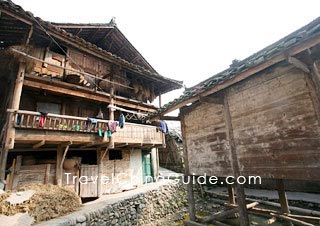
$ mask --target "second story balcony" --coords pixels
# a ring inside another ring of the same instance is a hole
[[[123,128],[116,127],[116,132],[111,133],[109,128],[110,126],[110,121],[92,118],[87,118],[64,115],[52,114],[45,114],[38,112],[19,110],[13,112],[15,132],[15,144],[36,144],[40,142],[47,144],[60,144],[66,142],[72,142],[73,145],[80,144],[78,145],[91,146],[106,145],[110,142],[111,136],[116,148],[117,147],[130,146],[142,147],[147,146],[164,146],[165,144],[164,134],[155,126],[131,123],[127,122]]]

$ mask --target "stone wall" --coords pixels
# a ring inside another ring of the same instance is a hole
[[[103,206],[99,203],[92,205],[93,207],[87,206],[85,210],[82,210],[69,216],[62,217],[61,219],[54,220],[51,222],[44,222],[38,225],[39,226],[45,225],[54,226],[90,226],[125,225],[131,226],[132,225],[155,225],[158,220],[177,212],[187,204],[186,195],[186,191],[184,185],[178,184],[166,183],[145,192],[140,192],[131,196]]]

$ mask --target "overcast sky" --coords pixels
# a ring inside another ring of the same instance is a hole
[[[236,0],[232,1],[228,0],[219,1],[209,0],[190,1],[186,0],[115,0],[111,1],[107,0],[79,0],[75,1],[71,0],[34,0],[30,1],[22,0],[12,0],[17,4],[45,20],[56,22],[93,23],[102,23],[109,22],[112,17],[116,17],[116,22],[118,27],[128,39],[157,71],[162,75],[179,80],[183,80],[186,86],[189,87],[227,68],[235,58],[241,60],[303,26],[319,16],[320,0],[293,1],[267,0],[263,1],[255,0]],[[166,96],[164,100],[170,100],[178,96],[180,92],[173,92]]]

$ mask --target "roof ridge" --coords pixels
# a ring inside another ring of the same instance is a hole
[[[27,11],[22,8],[21,6],[14,3],[10,0],[0,0],[0,6],[8,7],[10,9],[15,11],[15,13],[22,13],[24,17],[27,17],[30,21],[30,19],[34,19],[38,21],[42,26],[43,24],[46,28],[61,33],[59,34],[63,36],[66,38],[70,38],[82,45],[85,45],[85,47],[92,50],[96,52],[112,58],[114,60],[128,67],[137,72],[143,73],[141,72],[143,72],[156,77],[167,80],[181,87],[182,85],[182,81],[180,81],[163,76],[156,72],[153,72],[139,65],[131,63],[124,59],[112,53],[97,46],[96,45],[68,32],[65,30],[60,28],[52,23],[48,21],[46,21],[39,17],[35,17],[32,12]]]

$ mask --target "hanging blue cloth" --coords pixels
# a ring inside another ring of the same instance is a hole
[[[119,127],[122,128],[124,127],[125,121],[125,115],[124,117],[123,113],[121,113],[119,119]]]
[[[168,129],[167,123],[164,121],[160,121],[160,130],[165,134],[167,134],[169,132]]]

